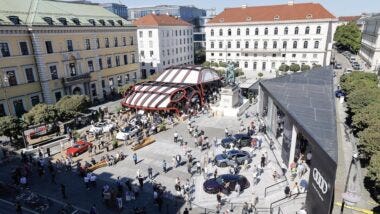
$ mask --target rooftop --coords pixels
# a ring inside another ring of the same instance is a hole
[[[275,21],[305,20],[328,19],[335,19],[336,17],[327,10],[321,5],[317,3],[302,3],[298,4],[288,4],[276,5],[260,6],[248,7],[244,4],[242,7],[234,8],[227,8],[213,19],[208,22],[209,24],[224,23],[256,22]]]
[[[362,17],[360,16],[342,16],[338,17],[338,20],[342,22],[353,22],[358,20]]]
[[[292,74],[268,80],[263,80],[260,84],[270,95],[284,112],[290,115],[300,127],[306,131],[309,136],[337,163],[337,139],[336,124],[335,101],[333,90],[333,71],[328,68],[319,68],[308,71]]]
[[[139,26],[137,27],[154,26],[191,26],[191,24],[179,18],[176,18],[172,16],[166,15],[165,15],[150,14],[140,18],[133,22],[133,24]]]

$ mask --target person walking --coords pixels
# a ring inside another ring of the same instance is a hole
[[[187,171],[192,177],[192,163],[189,161],[187,164]]]
[[[176,167],[179,167],[181,163],[181,155],[177,154],[176,159]]]
[[[94,203],[90,209],[90,210],[89,214],[97,214],[97,211],[96,206]]]
[[[151,166],[149,166],[148,169],[148,177],[149,179],[153,179],[153,170]]]
[[[133,160],[135,164],[136,166],[138,162],[137,159],[137,155],[135,152],[133,155]]]
[[[235,186],[235,191],[237,194],[237,196],[240,196],[241,190],[240,184],[237,182]]]
[[[164,174],[165,173],[167,173],[167,165],[165,160],[163,160],[162,164]]]
[[[225,128],[225,137],[228,137],[229,135],[229,133],[228,128]]]
[[[216,179],[218,172],[217,173],[217,168],[216,168],[213,175],[214,177],[214,179]]]
[[[63,199],[67,199],[66,190],[66,188],[64,184],[61,184],[60,188],[61,190],[61,194],[63,198]]]
[[[261,168],[264,168],[265,167],[266,159],[264,154],[262,154],[261,161],[261,166],[260,164]]]
[[[175,144],[176,142],[177,144],[178,138],[178,134],[176,130],[174,134],[174,140],[173,138]]]
[[[290,197],[290,187],[287,185],[284,190],[285,196],[286,197]]]
[[[186,209],[183,211],[183,214],[189,214],[188,208],[184,208]]]
[[[138,177],[138,181],[140,186],[140,189],[143,189],[144,182],[144,178],[140,175],[140,177]]]
[[[216,148],[218,146],[217,143],[217,138],[215,136],[213,139],[214,147]]]

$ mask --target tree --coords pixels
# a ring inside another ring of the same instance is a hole
[[[367,176],[374,182],[376,187],[379,188],[380,186],[380,151],[377,151],[371,158],[370,165],[369,163],[368,169]]]
[[[370,104],[380,100],[380,93],[379,89],[377,90],[370,88],[363,88],[353,91],[347,95],[347,103],[352,113],[356,114],[359,110],[369,105]]]
[[[59,109],[55,107],[57,106],[44,104],[41,103],[36,105],[28,112],[23,115],[25,122],[31,125],[44,124],[49,124],[51,123],[56,124],[60,118],[61,117],[61,113]]]
[[[87,109],[87,108],[89,105],[89,97],[84,95],[68,95],[63,97],[55,104],[57,108],[67,115],[71,115],[75,116],[78,112],[82,112]]]
[[[130,83],[128,83],[120,87],[118,87],[118,93],[122,95],[123,96],[125,96],[125,94],[129,89],[130,91],[131,87],[135,84]]]
[[[22,135],[23,126],[22,121],[18,118],[14,116],[3,116],[5,117],[0,117],[0,136],[5,136],[9,138],[11,143],[13,144],[14,141],[12,140],[17,140],[18,138],[18,136]]]
[[[345,49],[351,50],[352,52],[356,53],[360,50],[361,44],[361,32],[355,22],[351,22],[347,24],[340,26],[337,27],[334,37],[334,41],[338,42],[337,43],[337,46],[339,46]]]
[[[211,67],[211,63],[209,61],[205,61],[202,65],[203,67],[207,67],[207,68]]]
[[[285,72],[289,71],[289,66],[285,64],[281,64],[281,66],[279,68],[280,71]]]
[[[353,116],[352,119],[352,123],[353,127],[357,129],[357,131],[361,131],[371,126],[372,126],[376,125],[379,120],[380,122],[380,102],[376,101],[372,103],[371,103],[367,106],[358,110]],[[377,92],[380,93],[380,90]]]
[[[366,128],[366,129],[358,134],[359,136],[359,143],[361,152],[364,153],[367,158],[369,158],[375,153],[379,151],[380,151],[380,132],[377,130],[380,130],[380,123],[378,120],[376,125]]]
[[[290,65],[289,70],[295,72],[299,71],[300,69],[300,65],[296,64],[294,64],[294,63]]]
[[[261,78],[265,75],[261,72],[259,72],[258,75],[259,78]]]
[[[319,68],[322,67],[321,65],[313,63],[312,68],[313,69]]]
[[[241,68],[236,68],[234,72],[235,73],[235,77],[241,76],[245,74],[244,73]]]
[[[301,67],[301,71],[306,71],[310,70],[310,66],[305,64],[302,64]]]
[[[373,73],[361,72],[355,71],[349,74],[345,74],[341,77],[340,82],[341,87],[345,92],[349,94],[353,91],[357,89],[364,88],[377,88],[378,82],[377,75]]]
[[[216,62],[211,62],[211,67],[219,67],[219,64]]]
[[[225,67],[223,68],[227,67],[227,63],[220,61],[219,63],[219,67]]]

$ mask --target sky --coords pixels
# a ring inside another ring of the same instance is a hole
[[[91,0],[89,1],[100,3],[121,3],[126,5],[131,8],[133,7],[150,6],[166,4],[181,5],[193,5],[197,7],[206,9],[215,8],[217,12],[221,12],[225,7],[238,7],[246,3],[249,6],[263,5],[280,4],[286,4],[288,0]],[[327,9],[336,16],[359,15],[364,12],[380,12],[380,0],[302,0],[295,0],[295,3],[310,2],[320,3]]]

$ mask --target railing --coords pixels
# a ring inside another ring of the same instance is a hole
[[[265,187],[264,196],[265,198],[267,196],[268,190],[269,189],[282,183],[287,182],[287,179],[285,179],[269,186]]]
[[[300,196],[305,194],[308,192],[302,192],[304,193],[293,194],[289,196],[291,197],[285,197],[275,201],[270,204],[270,209],[272,212],[275,206],[276,208],[277,204],[276,206],[274,205],[278,203],[280,202],[289,203],[287,202],[293,201],[300,198]],[[294,197],[292,199],[292,196],[296,196]]]
[[[64,82],[72,82],[77,80],[86,79],[90,79],[90,73],[84,73],[82,74],[70,77],[64,78]]]
[[[286,214],[282,211],[281,207],[279,207],[278,212],[277,214]]]

